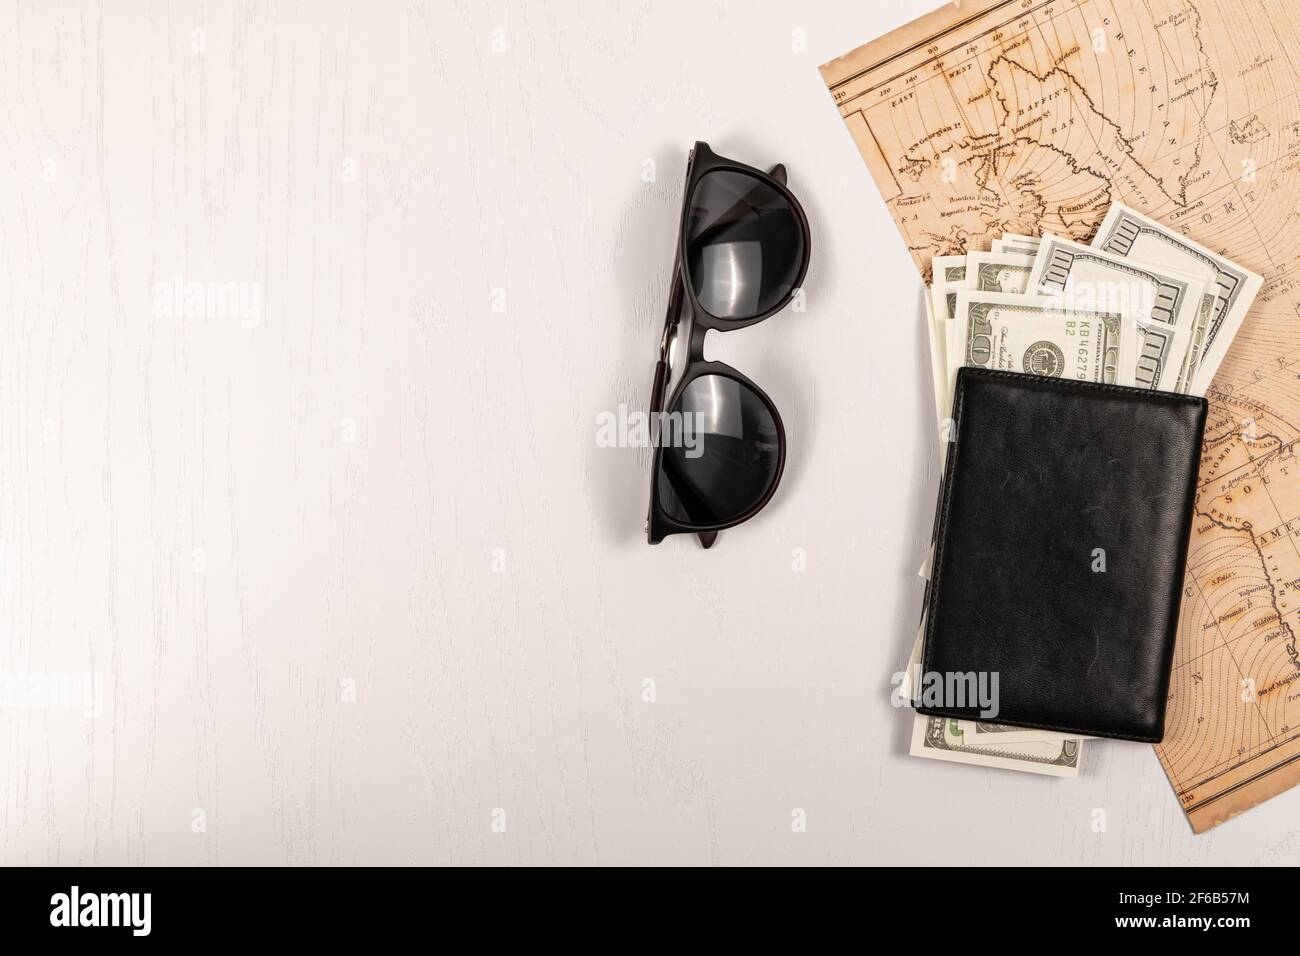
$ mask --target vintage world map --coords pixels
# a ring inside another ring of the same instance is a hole
[[[1300,4],[1289,0],[984,0],[949,5],[821,68],[828,86],[921,272],[928,282],[931,258],[985,249],[1004,233],[1054,233],[1086,242],[1114,200],[1133,206],[1266,277],[1264,286],[1213,384],[1164,741],[1156,750],[1194,829],[1200,832],[1300,782],[1300,268]]]

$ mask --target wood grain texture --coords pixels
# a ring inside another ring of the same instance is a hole
[[[12,3],[0,15],[0,159],[14,188],[0,191],[0,299],[8,346],[0,355],[0,670],[11,676],[101,675],[99,708],[11,701],[0,710],[0,862],[16,864],[196,863],[1293,863],[1300,861],[1299,794],[1287,794],[1203,837],[1193,837],[1149,746],[1096,745],[1075,783],[933,764],[905,757],[909,721],[887,698],[913,637],[936,475],[920,284],[815,66],[923,12],[928,3],[382,2],[368,3]],[[780,406],[792,444],[785,481],[769,509],[706,553],[684,538],[645,546],[646,452],[597,446],[596,415],[646,403],[687,151],[696,137],[758,166],[783,161],[814,225],[806,309],[709,342],[709,352],[758,380]]]

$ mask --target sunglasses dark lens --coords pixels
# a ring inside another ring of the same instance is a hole
[[[785,195],[757,177],[733,171],[713,171],[701,177],[690,197],[686,228],[686,251],[693,290],[701,306],[715,318],[743,320],[765,313],[790,295],[804,259],[805,245],[800,221]]]
[[[750,510],[764,497],[776,479],[780,457],[778,428],[769,407],[751,388],[731,378],[709,375],[694,379],[685,387],[660,430],[661,451],[657,485],[660,507],[669,517],[682,524],[704,526],[726,523]]]

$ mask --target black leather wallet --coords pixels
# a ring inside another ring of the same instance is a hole
[[[963,367],[956,381],[951,443],[939,499],[931,580],[926,595],[922,676],[954,690],[972,675],[995,675],[996,710],[957,694],[922,696],[919,712],[1093,736],[1156,742],[1161,741],[1207,405],[1202,397]]]

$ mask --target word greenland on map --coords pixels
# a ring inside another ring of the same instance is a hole
[[[1201,272],[1190,258],[1164,260],[1157,233],[1118,229],[1100,245],[1095,237],[1109,209],[1128,208],[1194,241],[1205,254],[1241,264],[1240,279],[1220,270],[1207,295],[1218,300],[1207,322],[1195,319],[1193,338],[1172,345],[1212,371],[1200,382],[1186,381],[1192,363],[1140,366],[1154,388],[1177,384],[1205,393],[1210,402],[1165,737],[1156,751],[1195,831],[1201,832],[1300,782],[1300,271],[1300,223],[1292,211],[1300,205],[1300,4],[1281,0],[971,0],[947,6],[821,67],[822,75],[870,171],[940,312],[955,306],[972,280],[989,295],[1023,293],[1025,283],[1053,281],[1033,271],[1042,236],[1060,240],[1054,269],[1080,258],[1089,243],[1182,273]],[[1235,334],[1217,335],[1241,281],[1259,289]],[[943,368],[935,366],[936,413],[945,416]]]

